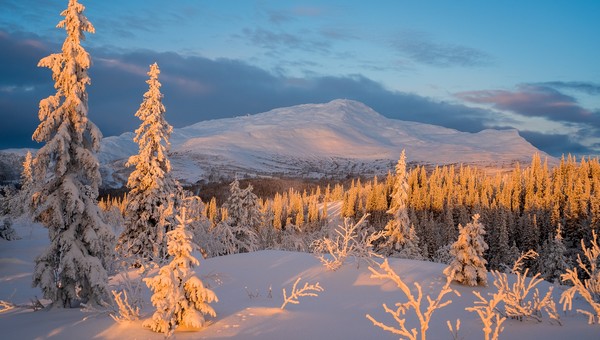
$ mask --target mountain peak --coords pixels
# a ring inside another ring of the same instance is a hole
[[[406,150],[408,160],[424,164],[454,164],[459,163],[506,167],[517,161],[527,163],[533,154],[540,151],[527,142],[514,131],[506,130],[485,130],[478,133],[468,133],[433,125],[386,118],[361,102],[345,99],[338,99],[325,103],[299,105],[275,109],[267,112],[233,118],[203,121],[187,127],[174,130],[171,138],[172,164],[177,177],[192,183],[200,179],[230,178],[245,173],[251,175],[281,175],[299,177],[344,177],[348,175],[365,175],[384,174],[393,167],[402,149]],[[138,151],[129,134],[104,139],[99,157],[102,163],[106,165],[119,163]]]

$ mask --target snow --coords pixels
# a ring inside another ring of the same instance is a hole
[[[529,162],[533,154],[539,151],[519,135],[516,130],[484,130],[478,133],[468,133],[433,125],[386,118],[360,102],[339,99],[323,104],[307,104],[277,109],[259,114],[205,121],[174,130],[171,136],[172,165],[176,177],[192,183],[212,175],[230,179],[241,173],[253,175],[265,174],[272,175],[281,174],[318,177],[354,173],[384,174],[397,160],[401,150],[405,148],[409,157],[408,161],[429,164],[446,164],[465,163],[483,165],[510,166],[516,161]],[[136,153],[131,132],[118,136],[103,138],[99,159],[105,166]],[[111,175],[115,170],[104,170]]]
[[[195,274],[219,296],[219,302],[212,304],[217,314],[217,318],[208,318],[209,326],[201,331],[194,332],[179,328],[175,333],[176,339],[219,339],[229,337],[241,339],[395,339],[399,338],[378,328],[365,317],[367,313],[380,321],[390,324],[395,322],[383,311],[382,302],[392,306],[404,297],[392,282],[372,279],[366,266],[345,265],[336,272],[327,271],[312,254],[278,251],[260,251],[201,260]],[[56,308],[46,311],[37,311],[19,307],[0,312],[0,327],[3,339],[163,339],[163,334],[153,332],[142,327],[142,320],[134,322],[116,323],[105,313],[84,312],[77,309]],[[0,240],[0,300],[26,305],[33,296],[40,296],[40,290],[31,286],[31,276],[34,265],[33,260],[48,244],[47,231],[40,225],[21,219],[15,221],[14,228],[23,239],[15,241]],[[540,323],[529,321],[521,322],[509,319],[504,323],[505,329],[500,335],[500,339],[598,339],[600,332],[598,325],[588,325],[586,317],[573,311],[561,314],[563,326],[550,324],[547,317]],[[479,339],[483,338],[482,326],[476,313],[465,311],[477,299],[471,291],[477,291],[487,298],[494,290],[493,286],[474,288],[453,283],[451,287],[461,293],[461,297],[449,294],[452,304],[434,313],[428,335],[430,339],[452,339],[446,325],[448,319],[454,324],[458,317],[462,321],[458,338]],[[435,296],[445,282],[442,264],[401,259],[389,259],[390,265],[411,288],[416,281],[423,287],[424,294]],[[297,278],[301,277],[300,285],[318,283],[325,289],[315,297],[301,297],[298,304],[288,304],[284,310],[280,309],[283,299],[283,289],[289,292]],[[150,301],[150,290],[144,293],[145,304],[141,314],[145,318],[150,317],[153,311]],[[580,299],[574,299],[574,309],[589,307]],[[411,315],[406,319],[410,327],[419,327]],[[540,291],[546,291],[550,285],[544,281],[540,286]],[[553,294],[557,302],[562,289],[558,287]],[[488,275],[489,283],[494,279]]]

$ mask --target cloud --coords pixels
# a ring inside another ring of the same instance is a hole
[[[330,52],[331,45],[328,41],[321,39],[310,39],[305,35],[293,34],[282,32],[275,32],[270,30],[259,28],[246,28],[242,30],[242,39],[251,42],[251,44],[275,52],[287,52],[291,50],[299,50],[324,53],[326,54]]]
[[[392,41],[392,46],[398,50],[401,54],[415,62],[438,67],[466,67],[485,66],[490,64],[492,60],[491,56],[485,52],[471,47],[455,44],[448,44],[435,42],[428,34],[421,32],[411,31],[402,33]]]
[[[267,14],[269,21],[275,24],[280,24],[292,21],[304,17],[318,17],[322,15],[328,11],[322,7],[299,6],[290,9],[280,10],[265,9]]]
[[[499,90],[472,91],[456,93],[455,96],[465,101],[478,104],[488,104],[497,109],[510,111],[519,115],[529,117],[542,117],[552,121],[560,122],[573,123],[590,124],[596,128],[600,128],[600,112],[591,111],[580,106],[575,98],[565,94],[553,88],[546,86],[525,84],[518,86],[517,91]]]
[[[574,155],[589,155],[598,154],[598,150],[600,149],[600,145],[596,145],[595,147],[589,147],[585,146],[573,139],[573,137],[565,134],[549,134],[532,131],[520,130],[519,134],[526,139],[533,145],[539,149],[543,150],[552,156],[559,157],[564,154],[570,153]]]
[[[589,95],[600,95],[600,84],[596,83],[588,82],[581,82],[573,81],[569,82],[559,81],[553,81],[549,82],[536,83],[535,85],[545,86],[555,88],[565,89],[569,90],[573,90],[588,94]]]
[[[88,50],[93,57],[93,65],[89,72],[93,83],[88,87],[90,119],[97,124],[105,136],[115,135],[134,130],[139,126],[139,120],[134,116],[147,89],[147,72],[150,64],[157,62],[161,69],[161,80],[167,119],[174,127],[182,127],[204,120],[231,117],[268,111],[275,108],[308,103],[321,103],[340,98],[353,99],[364,103],[385,116],[397,119],[421,122],[444,126],[462,131],[476,132],[496,124],[499,119],[497,113],[489,110],[434,100],[414,94],[391,91],[380,84],[359,74],[336,77],[332,76],[290,77],[280,74],[274,74],[241,61],[228,59],[211,59],[195,56],[185,56],[175,53],[160,53],[144,50],[124,53],[106,49],[94,48]],[[10,75],[1,78],[0,109],[0,149],[11,147],[40,147],[31,141],[31,136],[38,123],[37,116],[39,100],[54,93],[50,70],[35,67],[39,58],[55,51],[55,47],[34,43],[23,43],[23,36],[1,33],[0,38],[0,49],[13,51],[8,55],[0,55],[5,62],[0,62],[0,74]],[[540,136],[529,134],[542,142],[537,143],[546,151],[551,153],[568,152],[569,148],[586,151],[576,140],[561,147],[542,140]],[[27,37],[35,43],[35,38]]]

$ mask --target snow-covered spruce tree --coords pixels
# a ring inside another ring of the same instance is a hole
[[[384,241],[380,244],[379,249],[384,256],[388,256],[399,257],[401,253],[405,256],[408,254],[420,254],[418,247],[418,239],[409,240],[410,237],[416,236],[416,233],[410,233],[410,222],[407,209],[408,195],[408,177],[406,169],[406,159],[405,150],[402,150],[400,157],[396,166],[396,176],[391,197],[391,204],[387,213],[393,216],[384,228],[382,236]],[[412,249],[403,249],[407,247]],[[420,256],[415,257],[420,259]]]
[[[160,332],[170,336],[179,325],[197,329],[203,327],[205,323],[204,315],[216,316],[215,310],[208,304],[219,300],[212,290],[206,288],[202,282],[195,274],[193,267],[199,265],[199,261],[192,255],[192,234],[186,227],[191,220],[186,219],[186,210],[184,206],[176,218],[179,226],[167,233],[168,243],[168,253],[172,258],[171,262],[160,268],[158,275],[154,277],[144,279],[148,287],[154,292],[151,298],[152,303],[156,308],[156,313],[142,324],[156,332]]]
[[[230,227],[234,236],[238,247],[237,252],[249,252],[257,250],[258,244],[258,240],[257,231],[261,222],[261,215],[257,196],[252,192],[253,188],[251,185],[242,190],[239,186],[239,182],[236,178],[230,185],[230,194],[224,205],[228,213],[227,223]]]
[[[170,145],[169,140],[172,128],[164,118],[165,108],[162,102],[163,96],[160,91],[161,85],[158,78],[160,73],[159,66],[155,63],[150,66],[148,85],[149,89],[144,95],[144,99],[135,115],[142,121],[140,126],[135,132],[134,142],[139,144],[139,153],[130,157],[126,165],[135,167],[128,179],[127,186],[130,190],[128,198],[125,220],[125,229],[119,238],[118,249],[122,254],[132,256],[141,261],[160,261],[166,254],[166,246],[165,235],[172,227],[172,211],[174,202],[180,194],[181,190],[178,183],[171,174],[171,166],[167,153]]]
[[[21,173],[21,187],[18,193],[10,198],[9,206],[10,214],[15,217],[21,216],[22,214],[30,215],[31,211],[31,197],[34,189],[33,186],[33,171],[32,167],[33,159],[31,152],[28,150],[23,163],[23,169]]]
[[[553,236],[550,234],[542,246],[540,253],[540,257],[538,261],[538,271],[545,280],[552,282],[560,281],[560,276],[565,273],[568,267],[566,255],[566,247],[563,242],[562,231],[560,225],[556,228],[556,234]]]
[[[100,146],[101,133],[87,117],[88,107],[88,96],[85,88],[90,82],[87,72],[91,63],[90,56],[80,44],[85,32],[94,33],[94,28],[83,13],[85,7],[76,0],[70,0],[67,9],[60,14],[65,17],[57,26],[66,30],[67,36],[63,44],[61,53],[52,54],[40,60],[38,66],[51,68],[56,94],[40,101],[39,119],[40,123],[33,135],[34,140],[47,143],[37,152],[34,161],[34,179],[38,185],[33,197],[34,217],[49,229],[50,246],[36,258],[32,284],[41,288],[46,299],[52,300],[54,306],[72,307],[77,301],[102,305],[108,298],[106,265],[111,261],[114,247],[114,236],[108,225],[102,222],[97,204],[98,188],[101,180],[96,152]]]
[[[487,262],[483,256],[484,252],[488,247],[484,240],[485,231],[483,225],[479,220],[479,215],[475,214],[472,218],[472,221],[463,227],[459,224],[459,234],[458,239],[452,246],[450,253],[454,258],[451,264],[444,270],[444,274],[448,277],[452,277],[456,281],[463,284],[472,286],[481,285],[487,285],[487,271],[486,266]]]

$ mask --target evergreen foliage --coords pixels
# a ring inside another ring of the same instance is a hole
[[[46,143],[38,151],[33,162],[33,178],[37,185],[33,197],[34,217],[49,229],[50,246],[36,258],[32,284],[41,288],[45,298],[53,301],[53,305],[67,307],[76,305],[78,301],[94,304],[103,304],[108,299],[107,280],[107,266],[112,260],[114,236],[109,227],[102,221],[97,203],[98,189],[101,180],[98,161],[95,154],[100,145],[101,133],[88,118],[88,98],[86,87],[91,82],[87,72],[91,64],[90,56],[81,45],[85,32],[94,33],[94,28],[83,13],[85,7],[76,0],[70,0],[67,9],[60,14],[65,17],[57,27],[66,29],[67,35],[60,53],[52,54],[40,60],[38,66],[51,68],[56,94],[40,101],[39,117],[40,123],[33,135],[34,140]]]
[[[126,210],[125,229],[119,239],[119,250],[125,255],[133,256],[140,261],[159,261],[167,255],[165,234],[172,229],[173,219],[173,211],[176,207],[181,191],[179,184],[171,174],[171,165],[167,154],[170,146],[169,139],[172,129],[164,117],[166,110],[162,102],[163,95],[160,91],[161,84],[158,78],[160,73],[159,66],[155,63],[150,66],[147,83],[150,87],[144,95],[144,99],[135,115],[142,121],[140,126],[136,131],[135,141],[139,146],[139,153],[130,157],[126,165],[135,167],[128,180],[127,186],[130,190]]]
[[[471,286],[482,285],[487,285],[487,273],[486,266],[487,262],[483,257],[483,252],[489,248],[482,237],[485,233],[484,227],[479,220],[479,215],[475,214],[471,222],[464,227],[459,225],[459,235],[458,239],[452,246],[450,253],[454,258],[451,264],[444,270],[444,274],[448,277],[460,283]]]
[[[160,332],[170,336],[178,326],[186,326],[192,328],[202,328],[205,323],[204,315],[216,316],[215,310],[208,304],[219,301],[213,291],[205,287],[203,283],[195,274],[193,268],[200,263],[192,254],[192,234],[186,227],[192,221],[186,218],[186,210],[184,206],[177,217],[178,227],[167,233],[168,245],[168,253],[172,258],[171,262],[160,268],[158,275],[144,280],[153,293],[151,300],[156,309],[152,317],[144,322],[144,326],[149,328],[156,332]]]

